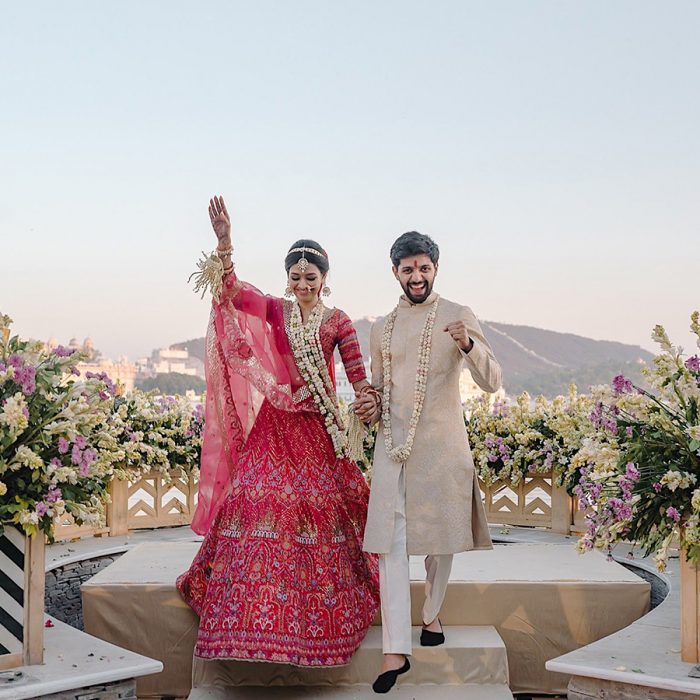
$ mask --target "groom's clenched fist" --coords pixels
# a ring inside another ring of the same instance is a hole
[[[467,353],[473,348],[473,341],[469,336],[467,327],[463,320],[460,320],[449,323],[443,330],[449,333],[460,349]]]

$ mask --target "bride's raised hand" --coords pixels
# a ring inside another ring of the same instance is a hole
[[[222,196],[214,196],[210,201],[208,210],[211,223],[218,240],[218,247],[222,248],[229,247],[231,243],[231,227],[229,215]]]

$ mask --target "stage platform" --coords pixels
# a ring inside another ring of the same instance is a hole
[[[495,627],[507,649],[510,688],[514,692],[565,693],[569,676],[545,671],[545,662],[621,629],[645,613],[649,605],[649,584],[598,553],[577,556],[571,541],[564,544],[498,544],[493,551],[456,554],[451,579],[441,617],[443,624],[450,627]],[[180,598],[174,586],[176,576],[187,568],[196,553],[199,542],[142,543],[82,586],[85,629],[91,634],[164,663],[163,673],[138,679],[139,697],[167,695],[182,697],[188,695],[192,677],[192,651],[196,635],[197,617]],[[231,672],[240,662],[195,662],[194,677],[198,686]],[[411,560],[413,622],[418,626],[423,595],[423,558],[417,557]],[[250,679],[258,678],[258,683],[270,683],[264,668],[276,665],[242,664],[255,674],[234,673],[239,683],[252,684]],[[371,630],[365,643],[367,660],[381,653],[373,640],[378,631]],[[314,678],[317,685],[329,684],[323,678],[324,670],[316,670]],[[284,682],[290,668],[278,666],[277,678]],[[461,662],[448,654],[447,663]]]

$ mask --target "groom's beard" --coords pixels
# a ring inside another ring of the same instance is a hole
[[[430,295],[433,288],[434,280],[429,282],[425,280],[422,287],[418,287],[414,285],[406,284],[401,285],[404,292],[409,301],[414,304],[422,304]]]

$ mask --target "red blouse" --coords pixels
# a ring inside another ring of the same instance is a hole
[[[264,318],[272,329],[277,347],[281,354],[289,358],[294,365],[290,372],[294,389],[298,389],[305,386],[294,361],[287,333],[290,323],[292,301],[264,294],[248,283],[243,283],[234,272],[230,272],[224,279],[221,301],[230,300],[237,309]],[[346,313],[339,309],[326,308],[319,332],[325,359],[332,371],[334,365],[333,353],[337,345],[349,382],[354,383],[367,378],[359,342],[352,322]]]

